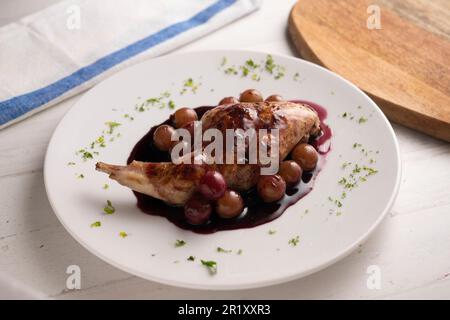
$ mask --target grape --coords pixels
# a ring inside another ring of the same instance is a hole
[[[293,160],[297,162],[301,167],[304,171],[309,171],[313,170],[316,166],[318,161],[318,154],[315,148],[312,146],[308,144],[304,143],[299,143],[293,150],[291,154]]]
[[[232,190],[227,190],[222,197],[217,200],[216,209],[216,213],[223,218],[233,218],[241,214],[244,206],[243,198],[236,192]]]
[[[279,95],[275,94],[273,95],[271,95],[265,99],[265,101],[269,101],[274,102],[284,101],[283,97]]]
[[[174,143],[171,139],[171,135],[175,133],[175,129],[172,127],[168,125],[160,125],[155,131],[153,137],[153,141],[157,148],[162,151],[167,151],[171,148]]]
[[[264,202],[274,202],[280,200],[284,196],[286,189],[286,183],[281,176],[277,175],[272,175],[270,176],[260,176],[257,185],[257,190],[259,195]]]
[[[240,96],[239,100],[242,102],[262,102],[263,100],[262,94],[257,90],[255,89],[248,89],[241,93]]]
[[[222,99],[219,103],[219,105],[230,104],[235,104],[239,103],[239,100],[234,97],[226,97]]]
[[[302,169],[295,161],[289,160],[291,161],[283,161],[280,165],[279,174],[285,181],[288,187],[289,186],[293,186],[297,184],[300,180],[302,176]]]
[[[174,113],[173,120],[176,127],[179,128],[183,127],[188,124],[194,121],[197,121],[198,119],[197,113],[193,109],[185,107],[178,110]]]
[[[187,222],[193,225],[200,225],[205,224],[209,221],[211,214],[212,210],[212,206],[205,198],[198,194],[194,194],[186,203],[184,207],[184,214]]]
[[[224,178],[219,172],[215,171],[207,171],[200,181],[199,188],[199,192],[206,198],[210,200],[215,200],[221,197],[225,193],[227,186]]]

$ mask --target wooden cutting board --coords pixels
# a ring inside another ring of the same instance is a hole
[[[311,0],[299,0],[290,13],[289,22],[289,31],[296,47],[302,57],[326,67],[354,83],[373,98],[390,120],[433,136],[450,142],[450,0]],[[368,6],[375,4],[379,6],[381,29],[368,29],[367,24],[368,18],[375,27],[376,8]]]

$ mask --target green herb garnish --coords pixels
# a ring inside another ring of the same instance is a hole
[[[194,256],[190,256],[186,259],[189,261],[195,261],[195,257]]]
[[[270,229],[268,232],[269,235],[273,235],[278,231]]]
[[[255,81],[260,81],[261,78],[260,77],[258,74],[254,73],[252,76],[252,80]]]
[[[242,71],[242,76],[245,77],[249,74],[250,70],[246,67],[245,66],[241,66],[240,68]]]
[[[106,205],[103,209],[103,211],[107,214],[113,214],[115,211],[115,207],[113,206],[111,201],[109,200],[107,200],[107,204]]]
[[[259,66],[259,65],[255,63],[252,59],[248,59],[246,62],[246,64],[249,68],[254,69],[258,68]]]
[[[292,246],[297,246],[300,241],[300,240],[299,236],[297,236],[293,238],[288,241],[288,243]]]
[[[230,253],[233,251],[231,250],[227,250],[220,247],[217,247],[217,252],[224,253]]]
[[[113,134],[115,128],[116,128],[121,125],[120,123],[113,121],[109,121],[104,124],[107,125],[108,129],[108,133],[110,134]]]
[[[265,63],[265,68],[268,72],[272,74],[276,65],[275,64],[272,56],[271,55],[267,55]]]
[[[201,264],[206,267],[207,267],[211,275],[215,275],[217,272],[217,263],[215,261],[207,260],[209,261],[203,260],[201,260]]]
[[[89,152],[84,149],[80,149],[77,153],[77,154],[81,154],[82,155],[82,159],[85,161],[89,159],[93,159],[93,154]]]
[[[183,240],[176,240],[174,245],[176,246],[174,247],[181,247],[187,244],[186,243],[184,240]]]
[[[227,57],[223,57],[222,60],[221,65],[222,67],[226,65],[227,63]]]
[[[238,71],[233,67],[228,67],[225,71],[224,70],[225,74],[232,74],[237,75],[238,73]]]
[[[364,123],[368,121],[368,119],[362,116],[362,117],[359,118],[358,123],[360,124]]]
[[[97,221],[95,222],[90,225],[92,229],[93,228],[96,228],[101,226],[101,222],[99,221]]]
[[[121,238],[125,238],[129,236],[128,235],[126,232],[122,231],[119,233],[119,235]]]

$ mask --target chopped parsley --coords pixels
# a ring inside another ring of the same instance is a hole
[[[181,247],[187,244],[186,243],[184,240],[183,240],[176,240],[174,245],[176,246],[174,247]]]
[[[97,221],[95,222],[90,225],[92,229],[93,228],[97,228],[101,226],[101,222],[99,221]]]
[[[82,159],[85,161],[89,159],[93,159],[93,154],[89,152],[84,149],[80,149],[80,150],[75,153],[77,154],[81,154]]]
[[[99,137],[94,141],[94,144],[98,144],[101,147],[106,147],[105,142],[104,136],[103,135]]]
[[[233,251],[231,250],[227,250],[220,247],[217,247],[217,252],[222,253],[230,253]]]
[[[257,74],[255,72],[252,76],[252,80],[255,81],[260,81],[261,77]]]
[[[237,251],[237,255],[242,255],[243,251],[244,250],[240,249]]]
[[[246,64],[249,68],[254,69],[261,67],[252,60],[253,59],[248,59],[245,64]]]
[[[126,232],[122,231],[119,233],[119,235],[121,238],[125,238],[129,236],[128,235]]]
[[[110,187],[109,186],[108,184],[104,184],[103,187],[104,190],[106,190]]]
[[[279,79],[285,76],[285,70],[284,66],[283,66],[276,64],[272,56],[273,55],[267,55],[265,63],[265,70],[267,71],[271,74],[275,74],[274,79],[278,80]]]
[[[270,229],[268,232],[269,235],[273,235],[278,231]]]
[[[195,257],[193,256],[189,256],[187,259],[187,261],[195,261]]]
[[[189,78],[184,81],[182,92],[181,90],[180,94],[184,94],[188,89],[192,90],[190,91],[195,94],[196,93],[198,89],[201,84],[202,83],[194,83],[196,82],[192,79],[194,78]]]
[[[171,109],[175,109],[176,105],[175,107],[175,104],[173,100],[170,100],[168,103],[169,108]]]
[[[123,117],[129,119],[131,121],[135,120],[134,119],[134,117],[129,115],[130,114],[124,114]]]
[[[237,75],[238,73],[238,71],[233,67],[230,67],[226,68],[224,72],[226,73],[224,74],[232,74]]]
[[[222,67],[226,65],[227,63],[227,57],[223,57],[222,60],[221,65]]]
[[[358,121],[359,125],[360,124],[364,123],[368,121],[368,119],[362,116],[361,116]]]
[[[267,57],[265,63],[265,67],[266,71],[267,71],[272,74],[274,70],[276,65],[275,66],[274,60],[272,56],[273,55],[267,55]]]
[[[84,177],[84,174],[78,174],[77,177],[79,179],[84,179],[85,175]]]
[[[68,162],[67,165],[69,166],[73,166],[77,164],[74,162]]]
[[[193,87],[194,83],[193,79],[191,78],[187,78],[189,79],[185,80],[184,85],[186,87]]]
[[[355,188],[359,186],[359,184],[367,181],[369,177],[379,172],[375,169],[363,164],[354,163],[350,162],[344,162],[341,167],[344,170],[346,170],[347,175],[343,177],[337,182],[343,189],[339,197],[339,200],[328,197],[328,200],[332,203],[338,208],[342,208],[344,204],[340,200],[344,201],[347,197],[347,192],[351,191]],[[353,145],[353,149],[356,149],[362,153],[367,159],[368,163],[372,164],[375,163],[375,159],[369,157],[373,155],[374,151],[368,149],[362,146],[362,144],[355,142]],[[334,209],[330,209],[330,213],[334,213],[338,216],[343,213]],[[349,168],[350,171],[345,169]]]
[[[108,127],[108,129],[107,133],[111,135],[111,133],[112,135],[115,129],[116,128],[121,125],[120,123],[113,121],[109,121],[104,124]]]
[[[115,211],[115,207],[113,206],[111,201],[109,200],[107,200],[107,204],[106,205],[103,209],[103,211],[107,214],[113,214]]]
[[[284,77],[285,74],[284,71],[280,71],[276,74],[275,79],[277,80],[283,77]]]
[[[201,260],[201,264],[207,268],[211,275],[215,275],[217,272],[217,263],[215,261],[209,260]]]
[[[240,68],[242,71],[242,76],[245,77],[250,73],[250,71],[247,67],[243,66],[240,67]]]
[[[257,64],[253,59],[248,59],[241,65],[237,67],[234,65],[227,65],[227,60],[224,58],[219,68],[219,69],[223,68],[224,73],[228,75],[238,75],[241,70],[241,76],[244,77],[250,76],[253,81],[261,81],[261,75],[264,71],[272,75],[276,79],[280,79],[285,76],[285,67],[281,65],[275,63],[272,55],[267,55],[266,59]],[[298,71],[294,76],[293,80],[297,81],[299,76]]]
[[[135,110],[139,112],[143,112],[149,110],[149,107],[158,107],[162,109],[167,106],[167,101],[164,99],[168,99],[171,95],[169,91],[164,91],[157,97],[152,97],[148,98],[143,102],[135,106]]]
[[[299,244],[300,240],[299,236],[297,236],[293,238],[288,241],[288,243],[292,246],[297,246]]]
[[[346,168],[353,163],[350,162],[344,162],[342,165],[342,169],[346,169]]]
[[[296,72],[293,77],[294,82],[295,81],[298,81],[299,80],[299,76],[300,76],[299,72]]]

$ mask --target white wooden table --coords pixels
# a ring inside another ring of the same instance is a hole
[[[284,284],[265,288],[241,291],[211,292],[175,288],[144,280],[121,271],[105,263],[81,247],[65,230],[54,215],[45,194],[42,169],[45,151],[51,135],[57,124],[65,113],[80,97],[75,97],[0,132],[0,271],[5,272],[47,296],[59,299],[86,298],[91,299],[102,298],[199,299],[217,298],[250,299],[381,298],[450,298],[450,145],[402,127],[393,125],[400,143],[403,166],[403,176],[399,196],[392,211],[366,244],[350,256],[327,269],[305,278]],[[260,11],[178,51],[186,51],[217,48],[247,48],[296,55],[289,42],[286,31],[286,19],[294,0],[267,0]],[[0,4],[0,26],[57,1],[53,0],[2,0]],[[66,268],[71,264],[80,265],[82,274],[81,290],[70,291],[66,289]],[[381,290],[369,290],[366,285],[368,275],[366,271],[369,265],[380,266],[382,283]]]

